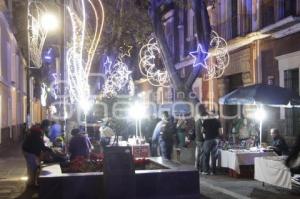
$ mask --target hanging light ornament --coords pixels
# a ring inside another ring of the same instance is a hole
[[[159,70],[161,69],[157,69],[157,65],[156,63],[157,59],[159,59],[161,52],[161,51],[157,42],[155,38],[151,38],[147,44],[146,44],[140,49],[139,56],[140,61],[139,62],[139,66],[141,74],[146,77],[149,83],[154,86],[163,87],[169,87],[170,83],[170,78],[167,71],[165,69]]]
[[[42,83],[41,86],[41,104],[44,108],[46,106],[47,98],[47,85],[44,83]]]
[[[134,95],[134,84],[131,75],[132,72],[128,70],[128,66],[124,63],[122,58],[125,56],[122,53],[117,59],[114,65],[112,67],[112,63],[108,56],[105,64],[105,68],[107,68],[110,70],[106,73],[107,77],[104,84],[103,91],[103,95],[108,98],[117,96],[122,90],[126,89],[127,93],[131,96]]]
[[[29,51],[30,59],[34,65],[35,67],[40,68],[42,65],[42,52],[46,37],[48,32],[46,28],[43,26],[42,21],[43,13],[44,15],[47,11],[45,7],[42,2],[34,0],[29,0],[28,5],[28,39]]]
[[[227,44],[226,40],[218,35],[216,31],[212,31],[211,35],[211,39],[209,45],[209,52],[205,51],[201,44],[198,44],[197,51],[191,52],[190,53],[191,56],[195,59],[194,62],[193,67],[197,67],[201,66],[206,70],[203,76],[204,80],[208,80],[221,77],[229,64],[230,58],[228,51]]]
[[[80,103],[89,99],[90,94],[90,90],[88,80],[89,75],[92,62],[98,45],[100,41],[101,35],[103,29],[104,19],[104,9],[101,0],[77,0],[74,5],[79,5],[78,7],[79,15],[72,6],[67,6],[67,10],[69,14],[71,20],[72,30],[72,35],[71,46],[67,51],[67,68],[69,91],[71,103],[77,102]],[[95,19],[88,21],[96,23],[90,26],[93,28],[92,32],[87,32],[87,21],[86,12],[89,12],[89,18],[95,17]],[[86,8],[89,4],[90,9]],[[100,16],[97,14],[100,13]]]

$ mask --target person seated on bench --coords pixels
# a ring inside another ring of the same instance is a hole
[[[270,134],[272,138],[272,142],[271,146],[267,147],[270,149],[273,149],[277,155],[281,156],[282,155],[288,155],[289,153],[289,149],[284,138],[280,135],[279,130],[275,128],[271,128],[273,129],[270,129]]]

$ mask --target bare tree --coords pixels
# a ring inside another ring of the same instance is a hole
[[[162,52],[163,62],[169,73],[172,81],[172,83],[175,89],[187,93],[191,91],[191,87],[195,80],[200,74],[201,70],[200,66],[194,67],[192,71],[188,77],[186,81],[182,81],[179,76],[175,68],[174,64],[174,60],[169,48],[164,32],[161,13],[160,9],[160,5],[162,1],[152,0],[151,1],[150,13],[155,34],[159,42]],[[198,42],[202,44],[206,51],[208,50],[208,45],[210,37],[211,28],[208,15],[207,9],[204,0],[192,0],[192,7],[194,11],[195,15],[196,25],[196,30],[198,38]],[[177,6],[187,6],[184,4],[182,4],[182,1],[174,1],[170,0],[167,2],[173,2]],[[166,3],[166,1],[162,3]]]

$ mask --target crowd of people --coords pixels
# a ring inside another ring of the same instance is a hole
[[[42,161],[47,163],[56,162],[63,163],[74,159],[79,156],[83,157],[88,158],[91,151],[92,151],[93,147],[87,133],[83,131],[79,128],[72,129],[71,133],[72,137],[69,141],[68,146],[66,146],[65,141],[65,136],[60,124],[54,121],[52,123],[48,120],[44,120],[39,124],[33,125],[27,132],[23,142],[22,147],[23,153],[26,161],[28,177],[28,186],[37,186],[37,178],[39,174],[41,163]]]
[[[202,104],[199,108],[198,115],[194,118],[188,114],[178,113],[175,118],[166,111],[163,111],[160,119],[152,117],[144,121],[142,129],[146,142],[150,143],[151,156],[162,156],[164,159],[171,160],[174,148],[181,149],[188,146],[192,143],[195,143],[195,166],[202,175],[216,174],[216,164],[218,156],[218,148],[220,140],[224,142],[225,138],[221,124],[217,114],[213,112],[208,112]],[[88,159],[94,147],[90,139],[97,140],[93,143],[99,144],[101,152],[107,146],[118,142],[118,136],[129,137],[131,134],[118,132],[115,122],[110,118],[101,122],[101,125],[96,127],[96,133],[90,133],[91,130],[87,129],[89,133],[85,132],[86,128],[73,128],[70,133],[73,136],[68,140],[68,144],[65,144],[65,135],[61,125],[57,122],[51,122],[48,120],[43,120],[41,124],[32,126],[26,135],[22,147],[24,156],[26,160],[29,178],[28,183],[31,186],[36,186],[41,161],[48,162],[66,162],[74,159],[79,156]],[[286,162],[289,167],[298,168],[293,165],[298,156],[300,150],[299,147],[300,138],[298,138],[298,143],[290,150],[278,129],[270,129],[270,135],[272,138],[272,142],[268,149],[272,150],[279,155],[290,155]],[[236,130],[243,128],[241,124],[235,126]],[[254,138],[255,142],[250,145],[256,146],[258,141]],[[249,134],[258,137],[254,132]],[[231,137],[227,135],[227,142]],[[242,144],[244,139],[239,139]],[[118,128],[124,131],[126,128]],[[241,121],[246,124],[245,120]],[[244,134],[244,138],[248,139]],[[300,171],[296,169],[295,172]]]

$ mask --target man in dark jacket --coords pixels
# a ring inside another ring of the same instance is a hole
[[[195,124],[195,141],[196,145],[195,156],[195,166],[199,172],[203,172],[203,143],[204,141],[202,129],[203,121],[203,117],[205,117],[208,115],[206,111],[205,110],[204,106],[201,105],[199,108],[199,114]]]
[[[208,115],[204,120],[202,126],[202,130],[204,138],[203,151],[204,155],[203,160],[204,160],[203,167],[203,174],[208,174],[210,170],[209,166],[210,158],[211,157],[212,158],[211,163],[212,163],[212,167],[211,174],[215,174],[216,170],[216,162],[218,154],[217,149],[218,143],[218,139],[223,133],[220,121],[217,119],[217,115]]]

